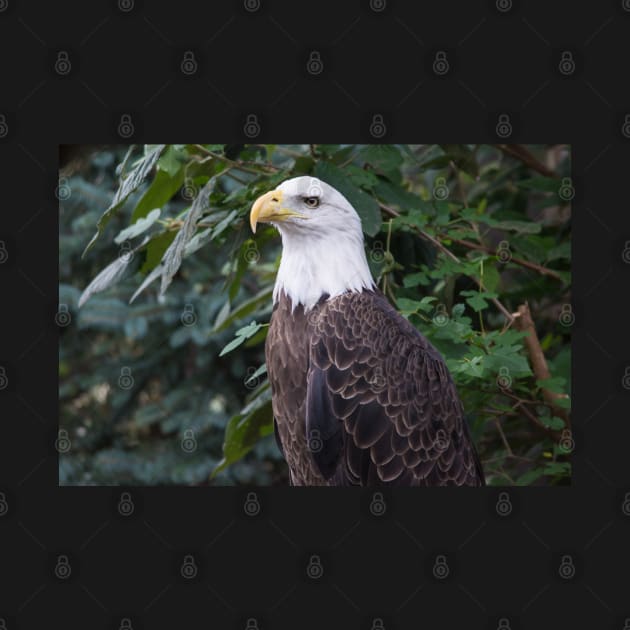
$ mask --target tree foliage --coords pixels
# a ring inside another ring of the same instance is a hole
[[[570,155],[567,146],[411,145],[154,145],[107,150],[92,155],[62,173],[60,203],[60,310],[71,316],[61,323],[60,378],[61,427],[71,439],[71,449],[60,458],[61,483],[286,483],[287,473],[273,439],[270,391],[266,378],[263,347],[271,310],[271,293],[280,256],[280,242],[272,227],[261,227],[255,239],[247,227],[252,201],[287,178],[299,175],[317,176],[341,191],[361,215],[370,267],[387,298],[441,351],[455,380],[490,484],[564,484],[570,480],[570,329],[573,319],[570,304]]]

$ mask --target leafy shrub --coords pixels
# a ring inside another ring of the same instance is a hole
[[[247,224],[252,201],[287,178],[305,174],[320,177],[342,192],[361,215],[372,272],[388,298],[443,354],[455,380],[490,484],[565,484],[570,480],[570,282],[570,156],[567,146],[466,145],[151,145],[100,151],[63,171],[67,195],[60,195],[60,303],[68,308],[72,325],[62,327],[60,358],[61,429],[67,431],[73,445],[60,459],[60,483],[186,484],[287,483],[287,470],[273,441],[270,391],[265,375],[263,346],[271,309],[271,296],[281,245],[272,227],[262,228],[254,239]]]

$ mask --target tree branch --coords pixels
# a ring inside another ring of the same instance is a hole
[[[416,226],[411,226],[421,237],[429,242],[450,259],[456,262],[461,262],[459,258],[443,245],[439,240],[423,231],[423,230]],[[491,301],[495,306],[505,317],[508,325],[512,323],[514,319],[512,314],[497,298],[490,298]],[[383,211],[391,217],[398,217],[401,215],[396,210],[380,202],[379,205]],[[476,278],[472,277],[472,278],[481,289],[481,282]]]
[[[510,260],[508,261],[535,271],[543,275],[548,276],[564,283],[564,282],[560,274],[553,270],[529,261],[511,256]],[[483,251],[492,255],[496,255],[497,251],[483,245],[474,243],[466,240],[451,238],[452,242],[456,243],[470,249]]]
[[[524,340],[529,356],[532,369],[537,380],[544,380],[550,378],[550,374],[544,354],[540,344],[528,304],[524,303],[518,307],[518,311],[515,315],[515,324],[518,330],[528,333]],[[567,398],[566,394],[559,394],[542,387],[543,398],[551,408],[553,413],[564,420],[566,428],[570,429],[570,419],[566,409],[559,407],[556,402],[560,399]]]
[[[534,157],[523,145],[516,145],[496,144],[494,146],[504,153],[519,160],[531,169],[546,177],[557,178],[557,175]]]

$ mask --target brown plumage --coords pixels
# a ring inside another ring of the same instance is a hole
[[[375,290],[349,293],[327,300],[325,295],[306,315],[301,304],[292,312],[290,299],[282,292],[274,309],[266,345],[266,363],[271,384],[276,437],[289,467],[292,485],[428,486],[447,485],[484,485],[483,473],[463,416],[462,406],[445,363],[435,348]]]
[[[376,288],[366,260],[361,223],[357,212],[341,193],[317,178],[300,177],[284,181],[278,188],[263,195],[254,204],[249,218],[254,232],[258,222],[271,222],[282,234],[283,253],[274,291],[274,309],[266,343],[266,364],[271,386],[276,438],[288,464],[292,485],[428,486],[449,485],[484,485],[484,476],[463,415],[463,409],[447,367],[437,350],[406,320],[388,302]]]

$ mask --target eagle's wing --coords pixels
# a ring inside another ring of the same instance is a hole
[[[322,475],[333,485],[484,485],[483,473],[463,415],[463,409],[451,377],[442,358],[432,345],[377,292],[364,292],[345,295],[328,301],[313,317],[309,367],[307,376],[306,429],[307,444]]]

